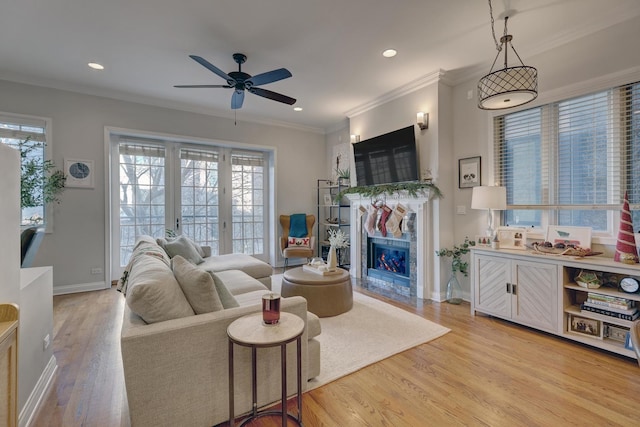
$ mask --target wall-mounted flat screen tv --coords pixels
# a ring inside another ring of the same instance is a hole
[[[356,177],[358,186],[366,186],[419,180],[418,165],[414,125],[381,135],[353,144]]]

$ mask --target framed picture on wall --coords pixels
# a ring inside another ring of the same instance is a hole
[[[92,160],[70,159],[65,159],[65,174],[66,176],[65,187],[80,188],[94,188],[94,163]]]
[[[470,188],[481,185],[481,156],[472,157],[459,159],[459,188]]]

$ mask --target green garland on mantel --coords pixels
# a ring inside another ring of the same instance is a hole
[[[336,195],[336,200],[340,200],[344,195],[354,193],[359,194],[363,197],[375,198],[383,194],[393,195],[395,193],[405,191],[412,197],[418,197],[418,193],[424,192],[424,190],[428,190],[431,196],[435,198],[442,198],[444,197],[440,189],[434,183],[420,182],[408,182],[404,183],[396,183],[368,186],[358,186],[346,188]]]

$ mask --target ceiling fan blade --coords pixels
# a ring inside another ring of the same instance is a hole
[[[259,96],[263,97],[280,102],[290,105],[293,105],[297,100],[293,98],[271,91],[265,89],[253,87],[249,89],[250,92]]]
[[[231,108],[234,109],[239,109],[242,107],[244,99],[244,94],[245,94],[244,90],[235,90],[232,96],[231,101]]]
[[[203,66],[208,69],[222,78],[226,80],[229,85],[234,85],[236,80],[232,78],[227,74],[203,58],[199,56],[193,55],[189,55],[190,59],[191,58]]]
[[[174,85],[175,88],[231,88],[234,86],[226,85]]]
[[[284,68],[279,69],[259,74],[252,77],[248,79],[245,83],[249,83],[250,86],[258,86],[270,83],[281,80],[287,78],[292,77],[291,72]]]

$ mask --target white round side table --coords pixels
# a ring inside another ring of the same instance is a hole
[[[229,426],[235,427],[234,387],[234,344],[251,348],[252,358],[252,413],[240,423],[240,427],[252,420],[262,416],[281,415],[283,427],[287,427],[287,419],[290,418],[302,427],[302,400],[301,396],[302,388],[301,339],[305,324],[301,318],[291,313],[281,312],[279,323],[275,325],[263,325],[261,312],[238,318],[228,326],[227,331],[229,342]],[[277,347],[281,348],[281,411],[257,411],[257,402],[256,348]],[[297,417],[287,412],[286,352],[286,345],[296,340],[297,350]]]

